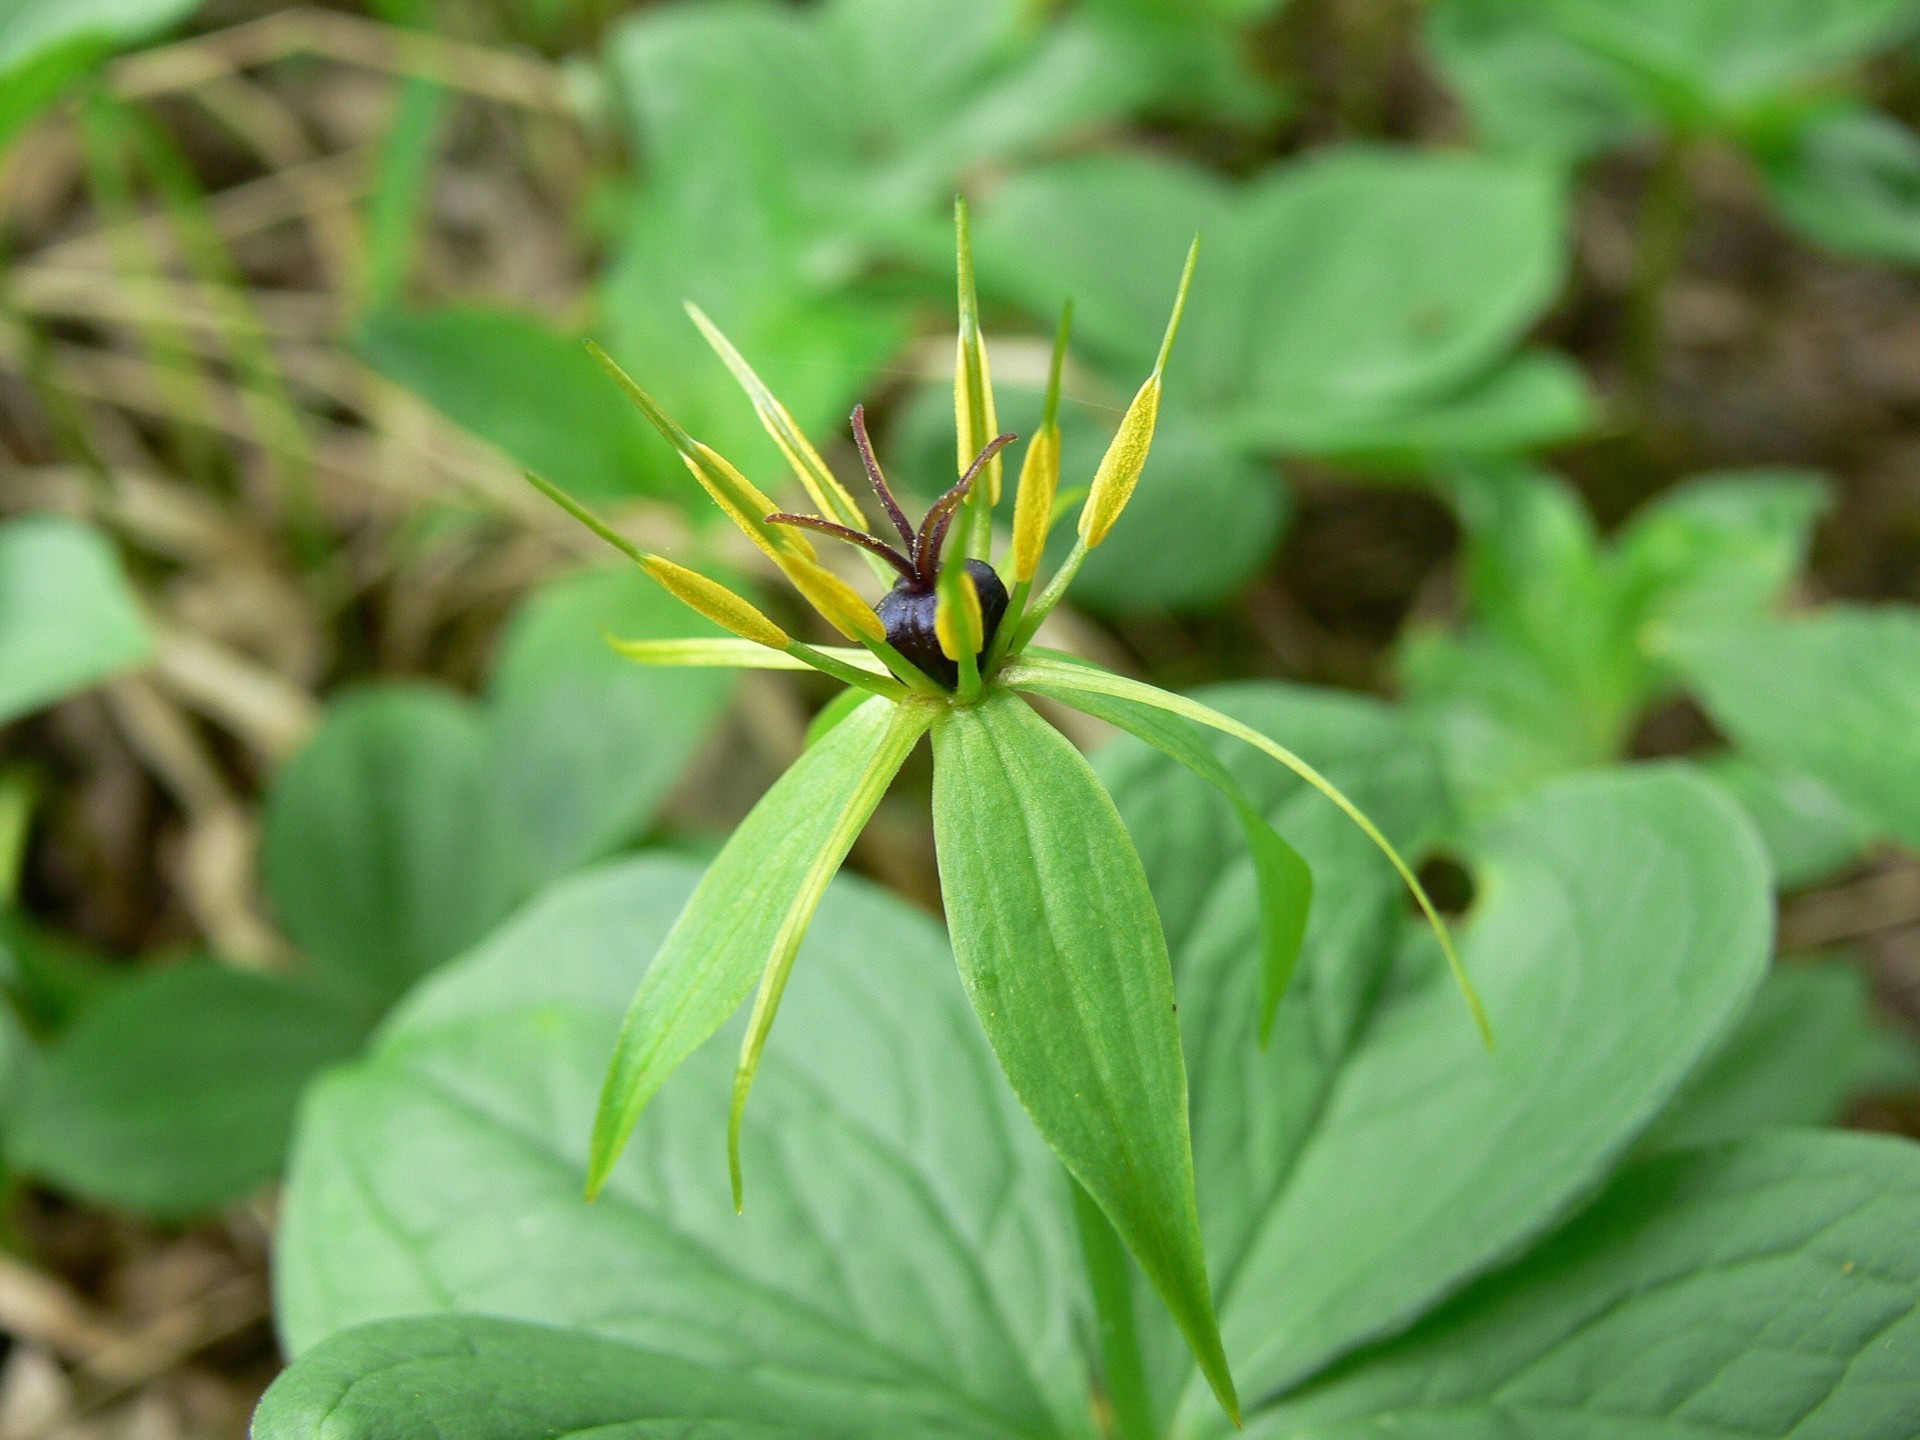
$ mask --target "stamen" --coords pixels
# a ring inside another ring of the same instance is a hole
[[[851,413],[851,423],[857,448],[874,489],[889,517],[908,549],[912,549],[916,542],[915,532],[893,494],[875,458],[864,417],[864,405],[857,405]]]
[[[774,512],[765,517],[767,523],[795,526],[814,530],[862,547],[878,555],[894,567],[905,579],[914,580],[918,578],[913,563],[893,548],[871,535],[819,517],[782,512]]]
[[[966,498],[975,480],[986,464],[1003,448],[1019,437],[1008,431],[991,440],[975,458],[959,481],[937,500],[928,510],[912,549],[914,567],[923,583],[932,584],[937,573],[940,555],[953,515]]]

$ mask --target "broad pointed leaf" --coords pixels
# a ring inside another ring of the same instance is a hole
[[[973,707],[948,709],[935,723],[934,824],[949,927],[967,993],[1016,1092],[1068,1169],[1101,1207],[1167,1305],[1229,1414],[1235,1410],[1234,1390],[1220,1345],[1196,1212],[1185,1073],[1166,947],[1143,870],[1113,804],[1080,753],[1021,700],[1003,691]]]
[[[1359,1357],[1296,1404],[1283,1405],[1248,1429],[1257,1440],[1309,1435],[1318,1440],[1450,1440],[1499,1435],[1605,1437],[1609,1440],[1679,1440],[1731,1434],[1813,1440],[1903,1440],[1912,1433],[1916,1374],[1920,1372],[1920,1261],[1911,1238],[1920,1228],[1920,1150],[1908,1141],[1859,1135],[1786,1132],[1654,1158],[1623,1170],[1598,1202],[1522,1261],[1482,1282],[1399,1341]]]
[[[831,886],[799,957],[743,1128],[753,1203],[736,1216],[725,1176],[726,1117],[740,1022],[715,1039],[661,1090],[595,1204],[580,1199],[593,1107],[638,964],[656,951],[701,876],[684,860],[634,859],[562,883],[480,948],[412,993],[365,1058],[322,1079],[309,1102],[277,1249],[277,1313],[289,1354],[301,1355],[348,1326],[388,1317],[479,1312],[571,1327],[769,1381],[798,1381],[832,1407],[844,1435],[1085,1436],[1086,1395],[1076,1316],[1078,1255],[1058,1166],[1009,1093],[963,994],[938,925],[916,910],[848,877]]]
[[[1920,727],[1920,608],[1890,606],[1873,609],[1838,607],[1804,619],[1675,630],[1665,647],[1723,731],[1762,761],[1820,780],[1849,805],[1909,845],[1920,847]]]
[[[729,1365],[708,1365],[583,1332],[486,1317],[436,1316],[374,1323],[332,1338],[275,1381],[255,1417],[252,1440],[432,1440],[454,1434],[465,1440],[636,1440],[696,1433],[704,1440],[773,1440],[840,1433],[833,1417],[795,1385],[777,1387],[743,1377]]]

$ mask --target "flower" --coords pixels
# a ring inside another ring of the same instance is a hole
[[[742,596],[666,558],[640,551],[544,480],[533,483],[629,555],[670,592],[738,638],[623,642],[617,648],[640,663],[817,669],[853,687],[854,700],[745,818],[716,858],[641,980],[617,1045],[595,1120],[588,1195],[603,1185],[641,1112],[667,1076],[757,989],[736,1072],[727,1149],[736,1205],[741,1202],[740,1118],[802,938],[828,883],[919,738],[931,733],[935,763],[934,818],[943,894],[960,975],[1004,1071],[1037,1127],[1168,1305],[1226,1411],[1237,1418],[1237,1402],[1219,1334],[1198,1227],[1183,1063],[1168,954],[1140,861],[1092,767],[1021,697],[1043,694],[1109,721],[1163,750],[1224,793],[1240,818],[1254,864],[1262,916],[1264,1040],[1298,955],[1312,893],[1311,874],[1193,727],[1205,725],[1257,747],[1331,800],[1389,857],[1424,911],[1490,1045],[1490,1031],[1438,913],[1404,859],[1344,793],[1283,745],[1198,702],[1034,646],[1035,635],[1086,559],[1119,522],[1149,459],[1163,380],[1198,257],[1198,238],[1187,256],[1158,358],[1093,475],[1069,554],[1043,587],[1034,589],[1056,510],[1061,458],[1058,407],[1071,310],[1062,314],[1042,422],[1023,455],[1006,558],[1010,589],[992,566],[1003,451],[1018,437],[996,433],[993,393],[979,321],[964,206],[956,208],[960,317],[955,389],[958,478],[915,528],[901,509],[873,454],[860,408],[852,413],[853,436],[873,491],[900,543],[888,544],[741,355],[696,307],[688,311],[742,386],[818,513],[785,512],[726,460],[685,432],[609,358],[598,355],[715,501],[852,646],[814,647],[795,639]],[[891,588],[877,606],[819,562],[809,532],[856,545]]]

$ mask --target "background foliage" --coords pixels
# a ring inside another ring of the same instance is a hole
[[[1150,362],[1195,229],[1206,237],[1153,462],[1053,639],[1310,745],[1470,913],[1504,1047],[1454,1076],[1446,996],[1410,985],[1387,879],[1258,765],[1220,752],[1255,806],[1322,872],[1313,930],[1275,1042],[1255,1047],[1228,960],[1255,944],[1240,818],[1131,741],[1098,752],[1140,850],[1174,955],[1210,1251],[1263,1424],[1357,1436],[1657,1350],[1670,1320],[1625,1305],[1613,1330],[1586,1339],[1568,1298],[1632,1292],[1594,1256],[1593,1234],[1647,1233],[1690,1268],[1717,1238],[1818,1268],[1820,1219],[1897,1186],[1882,1142],[1844,1137],[1668,1155],[1782,1122],[1920,1132],[1920,8],[1906,0],[22,0],[0,13],[0,1430],[24,1435],[235,1434],[276,1366],[264,1257],[297,1108],[314,1091],[307,1155],[351,1150],[358,1191],[304,1168],[283,1240],[283,1340],[410,1312],[412,1282],[333,1275],[316,1224],[359,1236],[410,1208],[432,1251],[371,1268],[460,1295],[472,1309],[578,1324],[548,1310],[485,1239],[528,1210],[552,1216],[545,1243],[582,1295],[640,1253],[570,1229],[564,1166],[530,1169],[501,1116],[572,1142],[648,925],[662,927],[710,848],[799,750],[822,695],[766,677],[640,672],[600,638],[698,634],[697,621],[601,557],[523,492],[533,467],[690,564],[764,580],[578,342],[594,338],[652,387],[692,432],[778,485],[779,457],[681,303],[692,300],[728,332],[810,434],[844,460],[844,412],[864,400],[889,467],[924,495],[951,465],[949,205],[968,195],[1004,424],[1032,425],[1063,298],[1076,304],[1063,419],[1067,480],[1080,484]],[[923,1179],[957,1212],[1020,1195],[1018,1221],[993,1241],[913,1258],[931,1295],[977,1250],[998,1312],[858,1316],[897,1353],[936,1355],[936,1322],[977,1341],[956,1385],[1016,1429],[1084,1423],[1073,1373],[1073,1223],[1022,1141],[986,1124],[1006,1103],[940,969],[924,768],[911,770],[852,853],[860,884],[834,894],[844,981],[811,946],[757,1092],[751,1161],[776,1219],[752,1243],[763,1289],[848,1261],[830,1238],[809,1262],[782,1229],[784,1208],[844,1206],[779,1160],[796,1134],[833,1136],[840,1107],[919,1142],[849,1077],[811,1109],[771,1073],[807,1069],[807,1019],[851,984],[865,944],[928,959],[925,1004],[959,1019],[922,1053],[869,1058],[983,1133],[955,1133],[863,1194],[887,1214]],[[449,1140],[460,1161],[411,1153],[411,1109],[447,1083],[501,1092],[492,1122]],[[732,1225],[725,1197],[621,1173],[649,1234]],[[575,1343],[613,1406],[650,1341],[642,1324]],[[962,1403],[903,1372],[860,1392],[881,1425]],[[1199,1414],[1178,1339],[1145,1334],[1157,1405]],[[648,1123],[703,1157],[713,1125],[689,1093]],[[1293,1330],[1231,1290],[1284,1274],[1301,1297]],[[695,1365],[656,1362],[690,1415],[728,1395]],[[1684,895],[1647,890],[1636,845],[1687,856]],[[1373,1337],[1426,1319],[1300,1395],[1288,1387]],[[798,1321],[761,1339],[798,1366],[828,1343]],[[433,1338],[527,1357],[519,1331]],[[689,1273],[683,1320],[730,1301]],[[1328,1100],[1309,1114],[1263,1112],[1270,1089]],[[1390,1252],[1373,1284],[1352,1285],[1343,1255]],[[1598,1194],[1571,1230],[1479,1279]],[[1477,1184],[1471,1226],[1439,1203]]]

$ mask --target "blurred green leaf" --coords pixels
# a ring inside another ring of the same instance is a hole
[[[1527,1258],[1481,1283],[1408,1334],[1321,1382],[1310,1395],[1249,1428],[1256,1440],[1305,1434],[1330,1440],[1447,1440],[1504,1433],[1607,1436],[1635,1440],[1714,1434],[1896,1440],[1911,1429],[1914,1372],[1920,1361],[1920,1270],[1910,1238],[1920,1225],[1920,1152],[1903,1139],[1838,1134],[1780,1134],[1655,1157],[1624,1170],[1595,1204]]]
[[[146,658],[151,640],[113,548],[99,533],[78,522],[55,516],[34,516],[0,525],[0,724],[9,721],[99,681]]]
[[[394,312],[402,302],[418,249],[422,218],[432,194],[431,166],[435,160],[451,98],[448,88],[436,81],[415,77],[403,87],[383,140],[373,194],[369,200],[365,224],[365,305],[376,314]],[[403,336],[398,350],[418,349],[418,336],[411,348]]]
[[[1786,590],[1804,561],[1813,525],[1825,505],[1825,486],[1809,472],[1761,470],[1703,475],[1671,490],[1636,515],[1611,546],[1603,548],[1578,493],[1555,475],[1520,465],[1483,462],[1449,467],[1440,480],[1465,528],[1468,618],[1454,630],[1417,627],[1403,640],[1400,662],[1409,697],[1443,742],[1457,793],[1470,809],[1487,810],[1552,774],[1619,759],[1642,712],[1677,683],[1658,651],[1657,637],[1675,628],[1763,616]]]
[[[1084,758],[1022,700],[1006,693],[942,713],[935,724],[934,826],[949,926],[963,981],[1001,1065],[1042,1134],[1102,1210],[1168,1307],[1225,1408],[1237,1419],[1237,1402],[1220,1341],[1196,1211],[1185,1069],[1167,951],[1145,876],[1121,820]]]
[[[484,707],[424,685],[387,685],[352,694],[332,706],[320,731],[278,776],[267,805],[264,872],[279,918],[297,944],[364,1005],[382,1009],[424,973],[474,942],[541,885],[634,837],[644,826],[732,689],[725,674],[687,670],[645,672],[606,650],[603,630],[634,638],[707,632],[707,628],[635,570],[623,568],[563,577],[532,597],[511,627]]]
[[[14,133],[60,95],[70,83],[97,67],[116,50],[153,38],[197,11],[202,0],[11,0],[0,12],[0,150],[4,148]]]
[[[1852,63],[1920,28],[1920,7],[1911,0],[1552,0],[1541,8],[1555,26],[1594,53],[1612,60],[1639,78],[1675,120],[1713,119],[1735,115],[1769,101],[1790,87],[1825,70]]]
[[[395,685],[355,692],[333,703],[320,730],[277,776],[266,807],[263,878],[280,922],[294,941],[334,984],[377,1013],[417,979],[483,935],[510,905],[493,885],[487,732],[481,712],[455,695],[423,686]]]
[[[1128,383],[1150,364],[1165,282],[1196,226],[1208,237],[1168,392],[1241,447],[1326,453],[1504,446],[1562,434],[1585,418],[1580,388],[1566,367],[1537,362],[1508,374],[1513,348],[1560,288],[1564,264],[1564,194],[1548,169],[1484,158],[1349,146],[1278,167],[1238,191],[1172,163],[1111,156],[1041,165],[1010,179],[984,208],[977,243],[986,284],[1045,314],[1070,294],[1076,305],[1076,339]]]
[[[1088,0],[1083,11],[1128,50],[1129,57],[1154,78],[1151,107],[1218,123],[1225,119],[1254,129],[1269,126],[1284,116],[1289,98],[1285,87],[1255,66],[1246,31],[1264,23],[1285,7],[1286,0]]]
[[[529,894],[556,875],[608,853],[640,832],[681,775],[735,688],[731,673],[713,670],[670,671],[641,666],[613,652],[606,640],[673,638],[721,633],[629,566],[580,570],[535,590],[511,621],[492,669],[486,700],[495,757],[489,782],[500,819],[502,883],[519,895]]]
[[[1466,106],[1479,140],[1495,149],[1572,161],[1625,143],[1653,125],[1654,117],[1632,76],[1608,59],[1589,50],[1550,23],[1550,8],[1536,0],[1438,0],[1427,8],[1425,43]]]
[[[308,1080],[323,1067],[350,1056],[364,1040],[364,1027],[316,993],[280,978],[202,963],[154,970],[116,984],[93,1001],[42,1056],[8,1135],[8,1158],[14,1166],[96,1200],[164,1216],[190,1215],[236,1198],[279,1172],[291,1135],[296,1105]]]
[[[298,1356],[341,1329],[377,1318],[474,1310],[588,1331],[743,1373],[801,1378],[843,1432],[891,1436],[949,1432],[1036,1436],[1082,1434],[1087,1401],[1071,1311],[1076,1248],[1057,1164],[1023,1117],[971,1015],[937,924],[860,881],[836,880],[821,904],[774,1028],[744,1129],[752,1202],[737,1216],[729,1200],[724,1137],[738,1026],[696,1054],[655,1100],[597,1202],[580,1203],[594,1103],[633,985],[701,878],[697,865],[649,856],[570,880],[406,1001],[367,1058],[322,1080],[309,1103],[278,1244],[276,1297],[285,1341]]]
[[[649,6],[620,27],[608,48],[608,62],[646,169],[645,185],[631,202],[602,294],[612,353],[642,374],[680,424],[754,473],[780,474],[779,460],[742,399],[681,312],[689,298],[711,315],[811,435],[835,429],[911,332],[908,292],[864,279],[877,262],[903,257],[944,267],[947,241],[934,223],[969,167],[1003,162],[1078,127],[1122,111],[1143,89],[1121,54],[1074,18],[1049,24],[1018,0],[934,0],[909,6],[884,0],[838,0],[806,12],[764,4]]]
[[[1841,106],[1814,109],[1781,141],[1761,147],[1759,158],[1770,196],[1788,222],[1816,242],[1842,254],[1920,265],[1920,139],[1894,118],[1865,107]]]
[[[1674,629],[1662,636],[1663,648],[1698,693],[1720,729],[1762,761],[1824,782],[1847,804],[1910,846],[1920,846],[1920,750],[1913,742],[1920,729],[1920,610],[1890,606],[1881,608],[1836,607],[1801,619]]]
[[[1429,38],[1484,135],[1503,148],[1541,150],[1571,159],[1624,142],[1654,117],[1681,133],[1709,130],[1735,137],[1824,73],[1856,62],[1920,29],[1920,7],[1911,0],[1444,0],[1430,21]]]
[[[353,341],[358,354],[387,378],[417,394],[452,421],[500,448],[517,466],[536,471],[583,498],[615,498],[649,491],[673,493],[684,478],[648,448],[645,423],[580,341],[528,316],[480,307],[424,311],[376,311],[365,318]]]
[[[1875,827],[1828,786],[1804,774],[1781,770],[1732,751],[1708,757],[1702,767],[1736,799],[1758,830],[1772,860],[1777,888],[1786,891],[1822,882],[1863,857],[1879,836]]]
[[[262,1440],[421,1440],[454,1432],[466,1440],[605,1440],[609,1437],[696,1433],[704,1440],[784,1440],[789,1437],[841,1435],[840,1418],[806,1398],[802,1385],[742,1377],[733,1367],[708,1365],[578,1331],[479,1316],[438,1316],[380,1322],[335,1336],[275,1382],[256,1413],[251,1434]]]
[[[117,963],[68,936],[37,923],[16,905],[0,906],[0,982],[14,1011],[32,1034],[43,1037],[59,1034],[91,1000],[123,976]]]
[[[1722,1141],[1763,1129],[1838,1124],[1848,1103],[1863,1094],[1908,1088],[1920,1081],[1920,1047],[1874,1017],[1868,984],[1860,966],[1845,959],[1777,964],[1769,973],[1742,1020],[1645,1137],[1645,1146],[1667,1148]]]
[[[1699,475],[1668,491],[1638,513],[1618,541],[1614,563],[1623,594],[1641,627],[1716,622],[1763,614],[1785,594],[1805,564],[1814,527],[1828,507],[1827,485],[1819,474],[1802,470],[1758,469]]]

